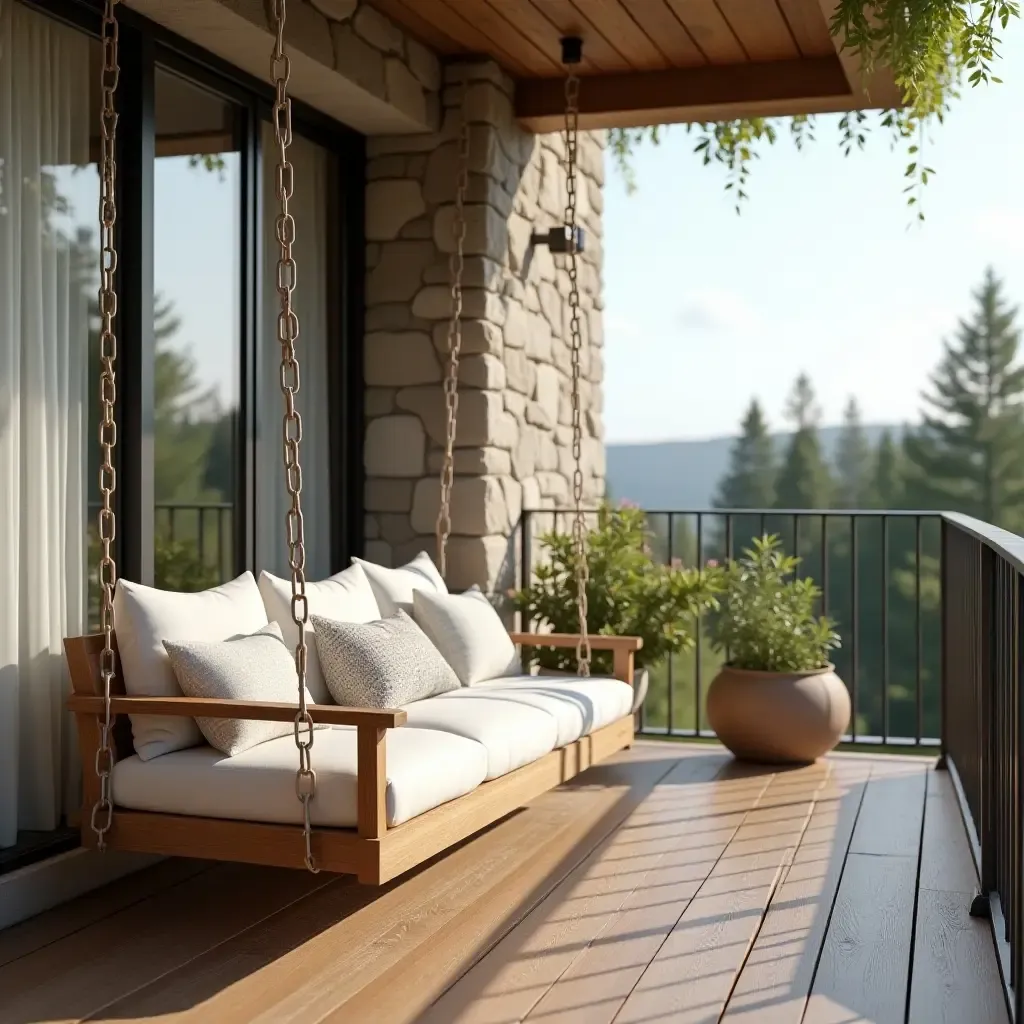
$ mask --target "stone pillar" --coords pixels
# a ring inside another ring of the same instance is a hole
[[[570,360],[567,259],[531,243],[531,234],[562,224],[566,202],[564,141],[560,135],[534,136],[520,130],[513,117],[512,82],[491,61],[447,69],[442,127],[439,133],[370,139],[367,192],[366,381],[367,557],[398,565],[423,548],[433,553],[445,424],[442,378],[451,304],[450,277],[461,76],[469,74],[466,112],[471,126],[470,175],[466,213],[463,336],[449,578],[453,590],[477,583],[487,592],[503,591],[514,582],[514,533],[523,508],[566,508],[572,501]],[[578,217],[587,234],[579,269],[583,332],[582,391],[586,493],[592,501],[603,494],[605,470],[602,417],[602,241],[603,133],[581,133]]]

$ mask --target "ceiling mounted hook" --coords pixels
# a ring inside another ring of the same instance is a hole
[[[561,39],[562,57],[562,63],[565,65],[579,65],[582,61],[582,55],[583,39],[577,36],[568,36]]]

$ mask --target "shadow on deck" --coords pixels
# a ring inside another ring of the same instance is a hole
[[[876,1024],[1006,1024],[1009,1018],[990,928],[967,914],[978,881],[950,780],[926,759],[839,755],[812,767],[784,770],[738,765],[716,747],[642,742],[542,798],[402,880],[380,889],[363,888],[344,878],[248,866],[169,861],[0,934],[0,1022],[127,1020],[381,1024],[611,1023]]]

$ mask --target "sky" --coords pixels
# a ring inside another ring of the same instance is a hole
[[[816,385],[824,424],[839,423],[849,395],[857,397],[865,423],[917,422],[922,389],[941,355],[942,341],[972,309],[972,297],[989,263],[1004,281],[1006,298],[1015,305],[1024,301],[1024,137],[1018,126],[1024,116],[1024,24],[1012,23],[1006,31],[998,84],[966,89],[943,124],[930,130],[924,158],[937,173],[924,190],[925,223],[914,225],[903,194],[906,152],[891,150],[885,130],[873,132],[864,151],[842,157],[834,117],[818,119],[817,142],[798,153],[787,137],[765,150],[750,176],[750,200],[737,217],[720,168],[704,167],[692,152],[694,141],[679,125],[669,129],[660,147],[645,145],[633,159],[637,189],[631,196],[610,160],[606,168],[604,238],[606,439],[611,442],[691,439],[734,434],[752,396],[761,399],[773,429],[787,429],[782,412],[795,375],[805,370]]]
[[[925,222],[916,224],[903,196],[906,152],[892,149],[884,129],[870,134],[866,150],[842,157],[834,116],[818,118],[817,141],[799,153],[785,135],[755,163],[743,214],[736,215],[723,168],[703,167],[683,126],[670,127],[660,146],[643,145],[633,159],[637,191],[628,195],[623,178],[608,159],[604,216],[605,424],[609,442],[691,439],[734,434],[751,397],[760,397],[773,429],[787,429],[782,411],[793,380],[802,370],[812,376],[825,424],[838,423],[849,396],[856,396],[866,423],[916,422],[921,392],[959,318],[972,312],[972,294],[990,263],[1005,283],[1005,294],[1014,305],[1024,300],[1024,133],[1012,129],[1024,112],[1024,24],[1012,23],[1005,34],[1000,84],[966,89],[943,124],[931,128],[924,158],[937,173],[924,191]],[[217,385],[225,405],[234,399],[237,364],[237,168],[231,157],[224,176],[188,168],[186,159],[160,159],[156,175],[156,287],[173,301],[183,324],[174,345],[191,351],[204,378]],[[78,220],[91,223],[95,215],[95,173],[66,181]]]

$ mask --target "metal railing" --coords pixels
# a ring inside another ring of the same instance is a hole
[[[769,533],[778,535],[786,552],[800,557],[798,575],[813,577],[823,592],[818,611],[834,619],[843,643],[833,660],[849,689],[854,713],[846,742],[876,748],[881,745],[939,748],[941,713],[940,514],[931,512],[830,510],[646,510],[653,557],[662,562],[697,568],[738,556],[754,538]],[[712,649],[705,623],[699,616],[693,622],[695,649],[649,668],[651,687],[637,726],[643,735],[713,737],[704,712],[707,688],[726,656]],[[528,510],[520,519],[520,586],[532,577],[534,567],[543,556],[542,534],[553,528],[565,531],[564,512]]]
[[[951,514],[943,517],[942,535],[943,649],[943,755],[961,803],[980,880],[980,892],[970,908],[973,915],[991,918],[1008,997],[1016,1022],[1024,1021],[1024,878],[1024,815],[1020,806],[1024,791],[1024,752],[1021,747],[1023,703],[1020,696],[1022,647],[1020,634],[1024,604],[1024,538],[967,517]]]
[[[154,505],[154,526],[156,566],[157,577],[167,572],[173,585],[181,582],[175,577],[183,574],[194,576],[197,588],[214,585],[234,574],[234,504],[227,502],[159,502]],[[90,502],[88,508],[88,525],[92,532],[99,503]],[[162,582],[158,577],[157,586]]]

